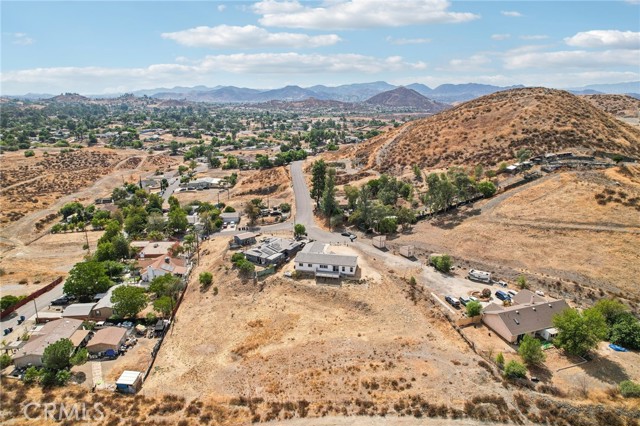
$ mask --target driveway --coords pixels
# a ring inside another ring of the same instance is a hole
[[[347,237],[321,229],[314,223],[313,208],[315,204],[311,198],[302,169],[302,161],[292,162],[290,167],[296,206],[296,214],[294,222],[305,225],[309,238],[326,243],[343,244],[356,248],[375,262],[382,260],[388,269],[394,271],[397,275],[406,276],[414,275],[418,281],[423,283],[429,291],[439,294],[451,294],[457,297],[467,294],[472,291],[480,291],[487,286],[449,275],[442,274],[430,266],[426,266],[422,262],[408,259],[402,256],[395,255],[391,252],[379,250],[366,240],[357,239],[353,242]]]

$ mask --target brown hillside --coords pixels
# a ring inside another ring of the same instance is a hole
[[[378,94],[365,101],[367,104],[390,107],[405,107],[418,109],[434,113],[442,111],[448,108],[448,105],[434,101],[422,95],[416,91],[405,87],[400,87],[395,89]]]
[[[413,122],[354,148],[356,152],[348,152],[349,156],[358,158],[361,162],[384,171],[397,170],[417,164],[423,167],[447,167],[453,165],[472,165],[476,164],[493,165],[513,159],[516,151],[522,148],[528,148],[535,154],[558,151],[574,148],[620,153],[634,157],[640,157],[640,131],[615,119],[610,115],[591,105],[588,101],[564,91],[541,88],[526,88],[499,92],[470,101],[437,115]]]
[[[627,95],[607,94],[600,94],[596,95],[585,95],[580,97],[590,102],[594,106],[604,111],[617,117],[626,118],[640,118],[640,100]]]

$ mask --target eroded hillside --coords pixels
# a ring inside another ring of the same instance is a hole
[[[450,110],[406,125],[394,132],[375,138],[348,151],[348,156],[359,158],[363,164],[368,164],[382,171],[393,171],[400,172],[402,168],[417,164],[424,168],[448,167],[452,165],[494,165],[513,159],[517,150],[526,148],[537,154],[573,149],[595,150],[622,154],[633,157],[640,157],[640,131],[635,128],[617,120],[612,116],[594,106],[588,101],[564,91],[541,88],[527,88],[500,92],[470,101]]]

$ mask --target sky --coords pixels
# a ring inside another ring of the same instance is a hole
[[[517,84],[563,88],[640,80],[640,0],[577,1],[324,0],[198,1],[1,1],[0,95],[71,92],[97,95],[163,87],[230,85],[263,89],[294,85],[306,87],[318,84],[334,85],[380,81],[398,85],[421,83],[433,88],[446,83],[481,83],[505,86]]]

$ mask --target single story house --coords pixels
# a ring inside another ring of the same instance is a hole
[[[565,300],[559,300],[542,297],[527,290],[522,290],[512,298],[513,305],[505,307],[495,303],[491,303],[483,309],[482,321],[509,343],[518,343],[526,335],[534,336],[539,335],[543,337],[553,335],[553,317],[569,307]]]
[[[91,330],[79,329],[73,333],[69,339],[73,343],[74,347],[84,347],[91,337]]]
[[[237,225],[240,221],[240,214],[237,212],[224,212],[220,214],[219,218],[223,220],[223,224],[230,224],[232,223]]]
[[[127,329],[123,327],[107,327],[97,331],[86,346],[87,351],[91,354],[97,354],[105,352],[110,349],[116,352],[118,352],[121,346],[125,342],[127,335]]]
[[[179,242],[171,241],[158,241],[154,242],[148,241],[135,241],[131,243],[132,247],[140,250],[138,257],[142,259],[153,258],[164,256],[175,246],[179,245]]]
[[[185,258],[177,258],[169,256],[165,256],[138,262],[141,268],[141,277],[143,282],[150,282],[156,277],[164,275],[168,273],[177,276],[184,276],[187,270]]]
[[[142,381],[143,377],[141,372],[133,371],[124,371],[121,375],[116,382],[116,390],[123,393],[134,394],[140,389],[142,385]]]
[[[76,303],[68,305],[63,311],[62,314],[62,318],[72,318],[82,320],[86,320],[91,317],[91,313],[96,303]]]
[[[306,246],[295,258],[295,263],[294,267],[296,271],[315,273],[315,277],[328,278],[352,277],[356,275],[357,269],[357,256],[351,255],[344,255],[331,253],[327,251],[328,245],[319,242],[315,242]]]
[[[268,238],[259,245],[251,248],[243,252],[247,260],[259,265],[265,265],[278,264],[282,263],[291,255],[298,252],[302,248],[302,244],[300,242],[283,238]]]
[[[251,232],[245,232],[234,236],[234,243],[237,245],[244,246],[254,244],[256,243],[256,234],[255,234]]]
[[[98,321],[104,321],[110,318],[114,313],[113,305],[111,298],[115,289],[122,285],[115,285],[110,287],[107,292],[102,295],[102,296],[94,306],[91,312],[91,319]]]
[[[21,368],[26,367],[30,365],[38,367],[42,367],[42,357],[46,348],[51,344],[56,342],[61,339],[70,339],[82,326],[82,320],[68,318],[51,321],[37,328],[31,336],[28,342],[16,352],[13,359],[16,367]]]
[[[223,179],[219,178],[207,177],[203,177],[189,182],[180,184],[181,187],[184,187],[190,190],[196,190],[214,188],[219,187]]]

